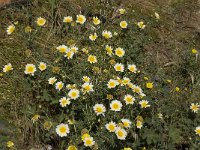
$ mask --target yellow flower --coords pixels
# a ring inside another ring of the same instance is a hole
[[[140,129],[141,129],[143,125],[142,121],[137,120],[136,123],[136,127]]]
[[[3,72],[7,72],[13,70],[13,68],[11,64],[12,63],[8,63],[8,64],[4,66],[3,71]]]
[[[128,24],[126,21],[121,21],[120,23],[120,27],[124,29],[127,28]]]
[[[7,32],[8,35],[12,34],[15,30],[15,26],[14,25],[10,25],[9,27],[8,25]]]
[[[37,25],[40,26],[44,26],[46,22],[46,20],[44,18],[40,17],[38,18],[37,19]]]
[[[200,126],[198,126],[197,128],[196,126],[195,133],[200,136]]]
[[[20,23],[17,21],[15,21],[14,24],[17,25]]]
[[[163,119],[163,114],[162,113],[158,113],[158,118]]]
[[[144,77],[144,80],[148,80],[148,77]]]
[[[55,77],[52,77],[48,79],[49,84],[53,85],[57,80]]]
[[[83,48],[82,51],[83,53],[88,54],[90,52],[85,48]]]
[[[102,115],[104,116],[105,111],[106,113],[106,109],[104,105],[102,104],[95,104],[95,107],[94,105],[93,109],[97,115],[103,114]]]
[[[88,92],[87,93],[95,91],[93,89],[93,85],[91,83],[87,82],[85,82],[82,86],[84,92]]]
[[[124,150],[132,150],[132,148],[126,147],[128,148],[124,148]]]
[[[97,17],[93,17],[93,22],[95,25],[99,25],[101,22],[99,18]]]
[[[60,137],[64,137],[68,135],[67,134],[71,133],[70,132],[68,124],[65,124],[61,123],[61,124],[56,126],[56,132]]]
[[[74,52],[72,53],[77,53],[78,51],[78,47],[74,46],[71,46],[70,49],[70,51]]]
[[[55,85],[56,89],[60,91],[63,87],[64,85],[64,83],[60,81],[61,82],[57,82]]]
[[[125,139],[127,135],[127,132],[122,128],[121,127],[117,127],[115,131],[115,135],[116,134],[118,139],[122,140],[126,140]]]
[[[116,32],[114,32],[114,35],[117,36],[119,34]]]
[[[133,88],[133,92],[140,94],[142,93],[142,90],[139,86],[133,85],[132,90]]]
[[[59,100],[61,107],[65,107],[71,103],[69,99],[70,98],[63,97]]]
[[[140,29],[143,29],[147,26],[146,25],[145,26],[143,21],[139,22],[137,24]]]
[[[75,124],[75,120],[74,119],[70,119],[69,118],[68,123],[72,125],[73,124]]]
[[[141,107],[141,108],[145,108],[150,107],[149,102],[147,100],[143,100],[139,102],[139,103]]]
[[[60,53],[66,53],[66,52],[68,49],[68,47],[64,45],[61,45],[56,48]]]
[[[123,123],[123,127],[128,128],[130,128],[132,123],[129,119],[121,119],[122,123]]]
[[[195,113],[197,113],[200,108],[200,105],[198,103],[194,104],[196,103],[192,103],[190,107],[191,110]]]
[[[113,99],[113,95],[109,94],[108,93],[106,99],[111,100]]]
[[[98,37],[96,33],[92,34],[90,34],[89,38],[91,41],[95,41],[97,38]]]
[[[118,85],[119,85],[119,82],[116,80],[110,79],[108,82],[107,86],[109,89],[114,88]]]
[[[35,65],[31,64],[27,64],[25,68],[25,69],[24,73],[27,74],[31,74],[33,76],[36,70],[36,69]]]
[[[52,122],[48,121],[45,121],[43,125],[43,126],[45,130],[49,130],[52,126]]]
[[[93,72],[99,74],[101,73],[101,68],[94,66],[92,69]]]
[[[79,90],[75,89],[71,89],[68,93],[68,95],[70,98],[75,100],[76,99],[80,96],[80,94]]]
[[[40,62],[39,67],[40,70],[43,71],[45,70],[47,66],[46,67],[46,63],[42,62]]]
[[[95,140],[94,142],[93,137],[86,137],[83,141],[85,146],[88,147],[90,147],[94,145],[95,144]]]
[[[117,127],[115,122],[112,121],[110,122],[105,125],[106,129],[110,132],[115,132],[116,128]]]
[[[74,19],[70,16],[66,16],[68,17],[64,17],[63,22],[67,23],[71,23],[73,20]]]
[[[112,54],[113,48],[111,46],[107,45],[106,46],[105,50],[106,50],[108,55],[111,56]]]
[[[135,98],[131,95],[127,94],[126,96],[125,94],[124,100],[126,104],[126,105],[131,104],[133,104],[135,100]]]
[[[67,41],[67,45],[71,45],[69,46],[74,45],[75,45],[76,41],[72,39],[70,39]]]
[[[119,47],[115,49],[115,55],[117,55],[119,57],[123,57],[125,53],[125,51],[123,50],[124,49]]]
[[[66,59],[72,59],[74,55],[74,52],[73,52],[69,50],[67,50],[65,55],[63,56],[66,57],[68,58]]]
[[[86,139],[84,138],[89,138],[90,136],[90,135],[86,133],[84,134],[83,134],[81,138],[82,140],[82,141]]]
[[[34,123],[39,120],[40,116],[40,115],[37,114],[33,116],[31,120],[32,120],[33,124]]]
[[[156,12],[154,13],[157,20],[161,19],[160,18],[160,15]]]
[[[67,83],[66,88],[71,90],[72,89],[76,89],[76,87],[77,89],[76,84],[71,85],[73,84],[68,84]]]
[[[117,100],[113,100],[110,104],[110,107],[112,111],[121,111],[122,105],[122,103],[121,102]]]
[[[129,78],[125,77],[124,77],[121,84],[123,86],[124,85],[128,85],[129,84],[131,80]]]
[[[89,55],[88,60],[91,64],[96,63],[97,63],[97,59],[96,56],[92,55]]]
[[[167,79],[169,80],[165,80],[169,83],[173,82],[172,81],[172,80]]]
[[[58,67],[53,67],[52,70],[53,73],[59,73],[60,72],[60,68]]]
[[[131,72],[136,73],[137,71],[136,65],[134,64],[129,64],[128,66],[128,70]]]
[[[14,143],[12,141],[8,141],[7,143],[7,147],[10,148],[14,146]]]
[[[193,50],[191,51],[193,54],[197,54],[199,52],[195,49],[191,49]]]
[[[112,59],[108,62],[112,65],[116,63],[114,59]]]
[[[85,82],[90,82],[90,78],[87,76],[83,76],[82,80]]]
[[[143,122],[144,120],[142,116],[138,116],[137,115],[136,120],[139,121]]]
[[[152,82],[148,82],[147,81],[146,86],[148,89],[152,89],[153,87],[153,83]]]
[[[178,88],[177,86],[175,89],[176,92],[179,92],[180,90],[179,86]]]
[[[28,33],[29,33],[33,30],[32,29],[30,26],[26,26],[25,28],[25,32]]]
[[[69,150],[77,150],[76,146],[72,145],[71,145],[66,149]]]
[[[120,63],[116,63],[114,67],[115,71],[120,72],[124,72],[124,65]]]
[[[102,36],[107,39],[108,39],[112,37],[112,33],[109,31],[105,30],[102,32]]]
[[[125,14],[126,10],[121,8],[122,9],[119,9],[120,14]]]
[[[86,20],[86,17],[82,15],[77,15],[77,19],[76,22],[82,24],[84,24]]]

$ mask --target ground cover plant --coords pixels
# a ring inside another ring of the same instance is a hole
[[[42,1],[34,0],[15,6],[11,5],[8,9],[1,9],[0,39],[1,57],[1,100],[0,145],[2,149],[30,149],[34,147],[38,149],[66,149],[70,150],[77,149],[122,149],[126,150],[137,149],[198,149],[200,145],[199,92],[200,81],[199,62],[199,34],[197,10],[199,9],[199,1],[165,1],[161,2],[149,1],[144,2],[138,1],[96,1],[90,0],[84,1],[74,0]]]

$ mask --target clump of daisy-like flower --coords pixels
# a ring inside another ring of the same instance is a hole
[[[31,83],[37,91],[33,93],[37,103],[33,110],[35,115],[32,120],[33,123],[41,128],[38,131],[42,130],[46,135],[49,141],[53,141],[59,145],[56,148],[71,150],[82,149],[96,149],[101,148],[102,142],[109,143],[108,149],[113,149],[112,143],[116,143],[117,147],[119,141],[123,142],[125,145],[118,147],[121,148],[128,146],[126,142],[134,142],[131,137],[143,134],[143,125],[148,125],[145,119],[136,116],[149,114],[150,109],[144,109],[149,107],[154,104],[148,96],[149,93],[153,91],[153,82],[148,79],[144,81],[149,84],[142,83],[140,71],[143,71],[143,68],[139,66],[132,56],[132,46],[126,44],[124,38],[129,37],[128,34],[134,30],[134,23],[126,19],[126,10],[122,8],[116,11],[118,19],[113,22],[107,18],[104,21],[104,17],[100,15],[87,17],[82,14],[74,15],[62,15],[61,21],[57,20],[53,25],[62,25],[62,40],[59,40],[60,31],[53,35],[58,36],[58,40],[55,43],[45,44],[45,48],[52,50],[53,55],[50,61],[45,57],[34,59],[34,62],[40,62],[36,65],[29,63],[26,65],[24,73],[27,74],[28,82],[33,78],[33,83]],[[34,30],[46,32],[50,29],[51,21],[47,24],[46,18],[38,17],[32,32],[26,32],[31,35]],[[4,72],[12,71],[12,65],[8,64],[3,68]],[[139,22],[135,24],[141,29],[145,28],[144,22]],[[108,25],[110,23],[116,24],[116,29]],[[195,104],[191,106],[192,111],[197,110]],[[137,30],[138,33],[144,30]],[[38,89],[34,86],[38,85]],[[103,145],[102,149],[107,149],[104,147]]]

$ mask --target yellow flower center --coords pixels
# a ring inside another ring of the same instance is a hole
[[[64,86],[61,84],[59,84],[58,87],[60,89]]]
[[[62,47],[58,50],[62,53],[64,53],[66,50],[66,48]]]
[[[102,107],[97,107],[96,110],[98,113],[104,112],[103,111]]]
[[[200,134],[200,129],[197,129],[196,132],[198,134]]]
[[[129,123],[127,122],[123,122],[123,124],[125,127],[129,127]]]
[[[76,150],[78,149],[74,146],[69,146],[68,149],[71,150]]]
[[[117,133],[119,137],[123,137],[124,135],[124,133],[123,132],[119,130]]]
[[[83,17],[78,17],[78,20],[81,24],[84,20]]]
[[[116,109],[120,108],[119,107],[119,106],[116,102],[114,105],[113,103],[113,108]]]
[[[145,102],[141,103],[142,108],[143,107],[146,107],[148,105],[146,104],[148,103]]]
[[[76,97],[77,95],[77,93],[75,92],[73,92],[71,93],[72,97]]]
[[[112,124],[110,124],[108,128],[110,129],[108,130],[114,131],[115,130],[115,126]]]
[[[192,108],[192,110],[198,110],[198,106],[197,105],[193,105]]]
[[[116,70],[119,71],[121,70],[121,66],[116,66]]]
[[[30,66],[27,68],[27,72],[31,72],[30,73],[34,72],[34,67],[32,66]]]
[[[64,127],[61,127],[60,130],[61,133],[64,133],[68,130]]]
[[[122,50],[117,50],[116,53],[118,56],[122,56],[123,54]]]
[[[62,102],[62,105],[66,105],[67,103],[67,101],[66,100],[62,100],[61,104]]]
[[[115,85],[115,83],[114,82],[110,82],[109,85],[110,87],[114,87]]]
[[[14,32],[15,28],[14,26],[13,26],[9,28],[9,32],[11,33]]]
[[[127,97],[126,100],[128,102],[132,102],[132,98],[131,97]]]
[[[108,33],[104,34],[105,38],[109,38],[110,37]]]
[[[140,90],[139,88],[135,88],[134,90],[137,94],[138,92],[139,94]]]
[[[86,140],[86,144],[89,145],[93,144],[91,143],[93,142],[89,139],[90,140]]]

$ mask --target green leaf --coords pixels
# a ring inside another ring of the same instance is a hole
[[[181,141],[181,130],[177,128],[173,127],[171,127],[169,131],[169,136],[171,139],[173,144],[174,143],[180,143]]]

